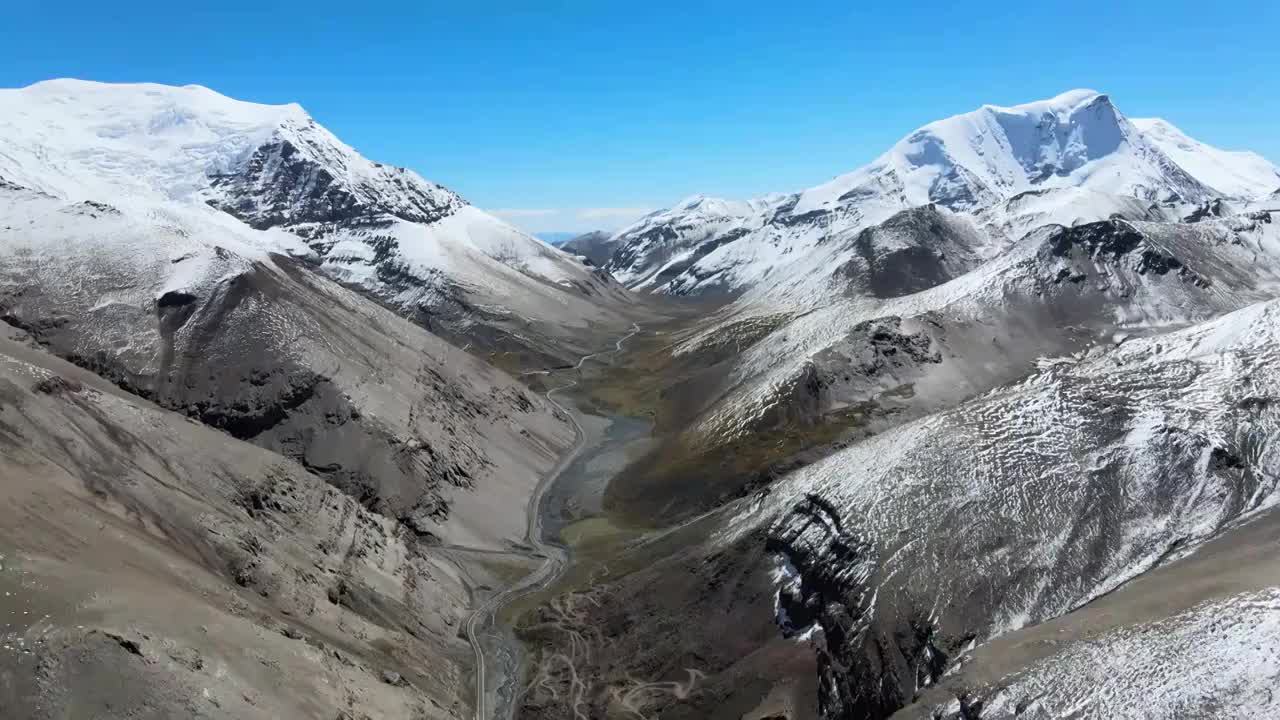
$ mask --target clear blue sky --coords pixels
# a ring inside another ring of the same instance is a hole
[[[1163,0],[1127,2],[1019,2],[985,6],[962,2],[575,2],[398,1],[394,2],[182,2],[178,1],[10,2],[0,32],[0,86],[14,87],[53,77],[202,84],[240,99],[274,103],[297,101],[342,138],[375,160],[410,166],[486,208],[529,210],[508,216],[533,230],[574,229],[620,222],[605,210],[662,207],[694,192],[735,197],[804,188],[861,165],[918,125],[983,104],[1016,104],[1081,86],[1106,91],[1129,116],[1162,116],[1201,140],[1223,147],[1252,149],[1280,162],[1280,2],[1214,3]]]

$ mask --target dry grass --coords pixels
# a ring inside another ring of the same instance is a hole
[[[697,329],[696,324],[687,319],[670,321],[661,325],[648,326],[628,344],[626,351],[608,364],[589,369],[578,398],[584,410],[608,414],[653,418],[658,434],[675,433],[705,404],[714,399],[714,387],[690,389],[690,385],[712,385],[711,378],[719,379],[731,360],[760,339],[786,322],[789,315],[775,315],[743,320],[725,325],[702,343],[698,351],[677,356],[673,354],[675,347],[692,335]]]
[[[641,461],[632,464],[609,485],[605,501],[608,510],[632,524],[659,524],[673,522],[757,491],[800,464],[803,453],[821,450],[865,432],[870,419],[881,410],[875,402],[868,402],[825,415],[810,423],[791,422],[766,431],[749,434],[719,445],[710,446],[687,434],[670,437]]]

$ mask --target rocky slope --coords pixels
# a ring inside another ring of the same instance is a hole
[[[496,512],[479,508],[472,518],[444,527],[454,504],[474,502],[475,494],[532,488],[539,473],[573,437],[568,425],[521,385],[362,296],[316,274],[297,259],[265,253],[249,244],[257,235],[241,235],[175,211],[159,217],[92,202],[70,203],[28,189],[0,190],[0,209],[9,224],[0,229],[0,317],[54,353],[92,370],[135,393],[231,434],[296,459],[374,509],[427,535],[497,542],[523,534],[522,510],[515,506]]]
[[[1277,712],[1271,685],[1276,664],[1274,639],[1280,610],[1276,603],[1276,586],[1280,581],[1273,551],[1280,529],[1274,510],[1267,510],[1231,527],[1187,556],[1140,577],[1120,589],[1054,621],[1016,631],[961,655],[942,679],[894,717],[956,720],[977,713],[986,718],[1061,716],[1073,712],[1114,717],[1266,717]]]
[[[884,715],[908,701],[915,690],[936,680],[963,646],[1055,618],[1113,590],[1131,578],[1188,553],[1241,518],[1275,503],[1277,461],[1270,444],[1277,420],[1271,408],[1279,364],[1270,347],[1279,328],[1276,302],[1267,302],[1181,332],[1131,342],[1093,358],[1052,363],[1022,381],[859,444],[778,484],[764,505],[787,509],[769,533],[783,569],[778,618],[788,632],[818,631],[819,662],[824,662],[824,706],[829,716]],[[748,525],[767,509],[743,514]]]
[[[461,717],[465,715],[469,650],[456,634],[468,608],[471,580],[409,527],[368,508],[297,462],[161,408],[32,345],[29,336],[6,326],[0,328],[0,516],[0,703],[9,717],[206,718]]]

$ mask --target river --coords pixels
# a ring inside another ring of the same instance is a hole
[[[547,399],[569,416],[576,429],[576,442],[543,479],[533,493],[528,509],[528,544],[533,548],[527,555],[542,562],[533,572],[480,605],[467,620],[465,630],[476,657],[476,720],[509,720],[513,717],[524,658],[523,649],[511,629],[494,621],[502,608],[525,595],[545,589],[562,576],[572,560],[569,548],[559,541],[560,532],[566,525],[601,512],[602,497],[610,479],[623,468],[628,457],[650,437],[651,424],[647,421],[621,417],[604,417],[582,414],[561,393],[577,385],[579,372],[585,362],[621,350],[625,341],[641,330],[635,325],[631,332],[617,341],[613,350],[583,356],[572,370],[549,374]],[[557,378],[567,376],[567,381],[557,385]]]

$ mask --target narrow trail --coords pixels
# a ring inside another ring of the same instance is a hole
[[[544,589],[559,578],[568,567],[568,552],[564,547],[543,542],[540,506],[545,492],[581,452],[585,443],[585,434],[573,411],[563,405],[555,399],[555,393],[577,386],[579,382],[576,377],[570,383],[548,390],[545,396],[552,405],[567,416],[575,431],[574,443],[549,472],[543,476],[531,496],[527,509],[527,525],[526,540],[532,549],[521,554],[531,558],[541,559],[542,563],[532,572],[511,586],[489,598],[468,617],[465,626],[466,633],[475,655],[476,691],[475,720],[504,720],[513,714],[514,706],[490,708],[489,690],[487,686],[488,665],[484,647],[480,637],[483,630],[494,622],[498,611],[507,604],[525,595]],[[640,332],[639,324],[633,323],[631,332],[616,341],[614,349],[583,355],[571,370],[577,373],[587,361],[600,356],[622,351],[624,342]],[[552,371],[534,371],[526,374],[551,374]]]

